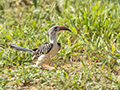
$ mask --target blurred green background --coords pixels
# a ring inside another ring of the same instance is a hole
[[[13,89],[17,90],[21,89],[28,90],[38,90],[43,89],[41,90],[47,89],[47,90],[51,89],[67,90],[102,90],[106,89],[111,90],[120,90],[120,0],[60,0],[0,0],[0,88],[5,90],[9,89],[13,90]],[[66,32],[59,32],[57,39],[60,44],[61,42],[61,49],[58,53],[56,57],[52,59],[53,63],[50,65],[56,69],[41,69],[40,67],[36,68],[32,68],[33,61],[31,59],[32,55],[28,53],[14,50],[9,47],[10,44],[15,44],[27,48],[33,49],[38,47],[44,43],[49,41],[47,34],[47,30],[53,25],[62,25],[67,27],[72,30],[72,33]]]

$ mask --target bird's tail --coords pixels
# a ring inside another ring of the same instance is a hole
[[[32,54],[33,54],[34,51],[31,49],[27,49],[13,44],[11,44],[10,47],[16,50],[18,50],[28,52]]]

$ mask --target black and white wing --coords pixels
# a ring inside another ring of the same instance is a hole
[[[34,53],[33,54],[33,58],[31,59],[34,59],[40,56],[40,55],[49,53],[52,48],[53,48],[53,44],[51,43],[46,43],[42,45],[40,45],[42,46],[37,49],[33,49]]]

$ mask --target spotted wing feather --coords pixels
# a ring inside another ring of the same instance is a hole
[[[38,49],[34,49],[33,58],[34,59],[40,56],[40,55],[49,53],[53,46],[53,44],[51,43],[46,43],[44,44],[40,47]]]

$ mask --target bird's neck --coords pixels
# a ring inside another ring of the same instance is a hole
[[[50,43],[54,44],[53,45],[57,44],[57,42],[56,35],[50,35],[49,38]]]

